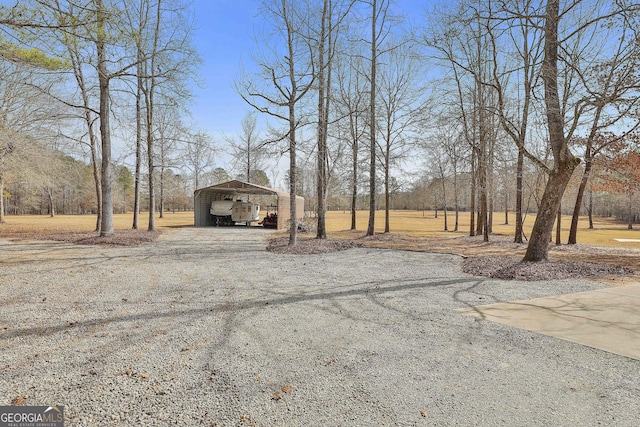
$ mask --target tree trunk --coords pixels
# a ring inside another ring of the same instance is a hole
[[[454,199],[455,217],[454,232],[457,232],[459,227],[459,214],[458,191],[457,172],[457,168],[455,160],[454,159],[454,166],[453,170],[454,174],[453,180],[454,178]]]
[[[557,246],[561,246],[561,221],[562,217],[561,206],[559,206],[557,214],[556,223],[556,240],[555,242]]]
[[[148,230],[151,231],[155,230],[155,195],[154,172],[155,167],[153,161],[153,156],[154,146],[152,126],[153,120],[153,115],[150,110],[147,114],[147,146],[148,168],[148,174],[149,210]],[[149,100],[149,105],[153,104],[153,100]],[[153,108],[147,107],[149,110]]]
[[[580,213],[583,201],[584,194],[588,181],[592,165],[589,146],[585,155],[585,167],[581,181],[579,185],[572,217],[568,241],[568,244],[577,244],[577,232]]]
[[[478,224],[483,235],[483,242],[489,242],[488,233],[489,228],[488,221],[488,208],[487,191],[486,168],[482,168],[480,175],[480,212],[479,210],[480,218]],[[479,167],[479,172],[481,170]]]
[[[524,150],[521,146],[518,151],[516,179],[516,193],[515,230],[514,243],[523,243],[523,217],[522,213],[523,201],[523,179],[524,157]]]
[[[504,225],[509,225],[509,213],[508,200],[508,196],[505,191],[504,205],[504,209],[505,219]]]
[[[476,151],[472,146],[471,159],[471,180],[470,203],[469,211],[470,213],[470,229],[469,236],[472,237],[476,235],[475,231],[475,227],[476,191]]]
[[[93,171],[94,181],[96,196],[96,208],[97,212],[96,219],[96,226],[95,231],[99,233],[101,232],[103,211],[102,210],[103,205],[102,202],[102,198],[101,171],[99,165],[98,167],[97,143],[93,143],[91,148],[92,166]]]
[[[439,166],[440,171],[440,175],[442,190],[443,215],[444,217],[444,231],[449,231],[448,228],[447,205],[446,189],[446,185],[444,177],[444,173],[441,163]]]
[[[487,167],[485,172],[487,185],[486,189],[487,199],[487,204],[486,208],[487,214],[487,221],[484,236],[485,241],[489,240],[488,236],[493,233],[493,214],[495,206],[494,181],[494,152],[495,140],[492,133],[489,148]]]
[[[555,217],[560,205],[562,197],[575,168],[579,163],[579,159],[573,156],[568,147],[567,141],[564,135],[563,117],[558,92],[558,42],[559,0],[549,0],[546,7],[545,40],[545,55],[542,66],[547,123],[549,131],[549,139],[554,160],[554,166],[550,173],[531,234],[531,238],[523,260],[536,262],[548,259],[548,248]]]
[[[139,225],[140,203],[141,178],[142,170],[142,138],[143,118],[142,114],[143,82],[143,55],[141,47],[139,45],[138,50],[137,79],[136,106],[136,145],[135,158],[134,181],[134,195],[133,218],[132,229],[138,229]]]
[[[589,225],[589,229],[593,229],[594,228],[593,223],[593,192],[591,189],[589,192],[589,200],[588,213]]]
[[[49,215],[52,219],[55,215],[54,206],[53,193],[53,189],[49,188],[47,190],[47,199],[49,210]]]
[[[548,246],[556,216],[560,205],[560,201],[573,172],[577,164],[576,159],[572,158],[561,162],[556,169],[551,171],[538,211],[525,256],[523,261],[542,261],[548,259]]]
[[[357,146],[358,145],[354,146],[352,164],[352,171],[353,175],[352,180],[351,208],[351,230],[357,230],[356,224],[357,202],[357,186],[358,154]]]
[[[444,226],[444,231],[449,231],[448,228],[448,218],[447,213],[446,200],[443,207]]]
[[[390,155],[389,146],[387,143],[387,150],[385,154],[385,169],[384,167],[385,175],[385,225],[384,232],[389,234],[390,230],[390,201],[389,182],[390,176],[389,172],[390,164]]]
[[[370,171],[370,178],[369,183],[370,189],[369,212],[368,228],[366,234],[368,236],[373,236],[375,232],[376,191],[376,114],[375,110],[376,88],[376,70],[377,48],[377,39],[376,35],[377,19],[378,12],[377,7],[377,0],[372,0],[371,47],[371,64],[370,87]]]
[[[164,165],[160,165],[160,171],[159,175],[160,179],[159,185],[160,183],[159,205],[159,218],[163,218],[164,216],[165,202],[164,197],[164,191],[165,183],[164,181],[165,169]]]
[[[89,139],[90,155],[90,159],[94,181],[94,185],[96,197],[96,209],[97,213],[95,231],[101,233],[102,217],[102,200],[101,173],[98,161],[97,146],[98,143],[94,129],[88,92],[85,82],[84,76],[78,51],[73,49],[69,44],[68,49],[69,55],[74,66],[74,74],[82,97],[84,113],[84,120],[87,126],[87,132]]]
[[[290,187],[290,226],[289,245],[296,245],[297,241],[297,228],[296,207],[297,181],[296,158],[295,114],[294,105],[290,103],[289,108],[289,137],[290,163],[289,167]]]
[[[112,177],[110,127],[109,83],[109,77],[106,66],[107,62],[105,41],[106,27],[106,12],[102,0],[95,0],[97,12],[97,30],[96,47],[98,63],[99,98],[100,124],[102,155],[101,182],[102,204],[102,214],[100,232],[100,237],[108,237],[113,236],[114,232],[113,215],[113,202],[111,184]]]
[[[317,230],[316,239],[326,239],[326,202],[327,180],[326,174],[327,154],[327,139],[326,134],[328,125],[327,120],[328,111],[325,111],[325,89],[328,91],[328,87],[325,88],[325,59],[326,25],[328,4],[328,0],[324,0],[319,44],[318,61],[318,113],[317,142]]]
[[[357,230],[356,224],[357,202],[357,181],[358,159],[357,146],[353,149],[352,170],[353,175],[352,182],[351,208],[351,230]]]
[[[631,230],[633,229],[633,224],[632,205],[632,194],[629,194],[628,209],[628,229]]]
[[[157,0],[156,25],[154,32],[154,36],[150,66],[150,74],[148,91],[147,96],[147,146],[148,168],[149,212],[149,216],[148,231],[155,231],[155,210],[154,157],[154,113],[155,107],[154,98],[156,82],[155,75],[156,71],[155,69],[158,41],[160,33],[161,13],[161,0]]]
[[[0,224],[6,223],[5,222],[5,213],[4,194],[4,181],[2,172],[0,170]]]

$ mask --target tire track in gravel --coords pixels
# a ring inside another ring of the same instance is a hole
[[[606,424],[615,417],[619,425],[632,425],[640,413],[636,362],[500,325],[472,320],[459,314],[456,309],[490,300],[507,301],[594,289],[594,283],[575,281],[523,284],[475,278],[461,273],[458,256],[362,248],[324,255],[277,255],[264,251],[270,233],[258,228],[179,228],[161,235],[156,242],[135,247],[72,246],[53,242],[2,244],[14,262],[0,266],[0,301],[6,301],[0,312],[0,366],[3,370],[0,398],[27,396],[27,404],[64,403],[69,426],[120,425],[164,426],[170,425],[480,425],[489,420],[503,420],[505,425],[537,425],[526,414],[546,414],[545,425],[568,425],[566,415],[573,415],[572,425]],[[593,394],[566,393],[566,379],[578,378]],[[550,405],[576,409],[570,414],[548,414]],[[597,408],[610,407],[609,416]],[[615,396],[601,397],[614,389]]]

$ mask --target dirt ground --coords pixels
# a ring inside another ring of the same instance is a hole
[[[636,425],[640,412],[639,361],[528,330],[474,318],[458,311],[498,303],[586,292],[605,288],[599,281],[578,279],[526,282],[478,278],[460,272],[461,256],[424,251],[441,248],[458,254],[464,247],[483,246],[482,242],[437,242],[382,234],[369,239],[352,232],[341,241],[316,242],[310,234],[301,235],[296,251],[343,249],[356,244],[364,247],[316,255],[282,255],[264,250],[279,243],[269,239],[287,236],[263,229],[188,227],[164,230],[153,243],[143,239],[147,232],[118,232],[115,238],[99,239],[94,235],[60,234],[55,238],[90,245],[21,239],[12,243],[0,235],[2,252],[0,340],[0,364],[3,368],[0,395],[6,404],[64,405],[67,426],[319,425],[371,426],[524,425],[531,426]],[[393,246],[411,250],[372,249],[363,246]],[[630,334],[638,331],[635,325],[624,324]]]
[[[319,240],[311,233],[299,233],[296,245],[290,246],[288,234],[276,233],[269,241],[267,250],[275,253],[305,255],[327,253],[361,247],[455,254],[464,257],[463,271],[470,274],[502,279],[514,279],[526,281],[597,277],[602,281],[615,285],[624,285],[640,282],[640,252],[636,249],[625,249],[584,245],[549,245],[549,261],[537,263],[523,263],[521,259],[526,249],[526,244],[515,244],[509,236],[492,235],[489,242],[484,242],[482,237],[426,238],[394,233],[387,233],[365,236],[360,232],[345,231],[338,234],[337,238]],[[113,237],[100,237],[94,232],[68,232],[6,235],[2,236],[14,240],[53,240],[88,245],[133,246],[152,243],[161,233],[142,230],[118,230]]]

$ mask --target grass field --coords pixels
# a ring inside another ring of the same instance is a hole
[[[43,234],[65,232],[86,232],[94,230],[96,218],[92,215],[58,215],[52,218],[45,215],[24,215],[22,216],[6,216],[6,224],[0,224],[0,237],[19,234]],[[390,221],[391,232],[426,238],[436,238],[466,236],[469,232],[469,213],[461,213],[459,221],[459,232],[444,232],[444,218],[441,211],[436,219],[434,211],[392,211]],[[581,218],[578,235],[578,243],[603,246],[640,248],[640,243],[626,242],[619,242],[613,239],[640,239],[640,229],[628,230],[626,224],[603,218],[594,218],[594,229],[588,229],[587,217]],[[327,213],[327,226],[330,236],[344,237],[350,227],[351,219],[349,211],[332,211]],[[156,225],[159,229],[190,226],[194,224],[193,212],[179,212],[177,213],[165,213],[164,218],[156,217]],[[494,234],[511,236],[514,231],[514,215],[510,214],[509,225],[504,225],[504,213],[494,213]],[[117,231],[131,229],[132,214],[114,214],[114,225]],[[368,211],[359,211],[357,217],[358,230],[366,230],[368,218]],[[562,219],[562,242],[566,244],[571,217],[565,215]],[[376,217],[376,231],[381,233],[384,229],[384,211],[378,211]],[[528,235],[535,219],[534,215],[529,214],[525,219],[525,234]],[[142,212],[139,222],[139,229],[146,229],[148,222],[148,215]],[[454,228],[454,214],[448,213],[449,230]],[[353,237],[353,232],[348,232],[348,237]]]

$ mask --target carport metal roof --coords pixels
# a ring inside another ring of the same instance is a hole
[[[196,190],[195,193],[196,195],[201,192],[208,192],[227,195],[240,194],[267,195],[276,195],[279,197],[289,197],[289,194],[286,192],[258,185],[237,180],[230,181],[218,184],[208,187]]]

